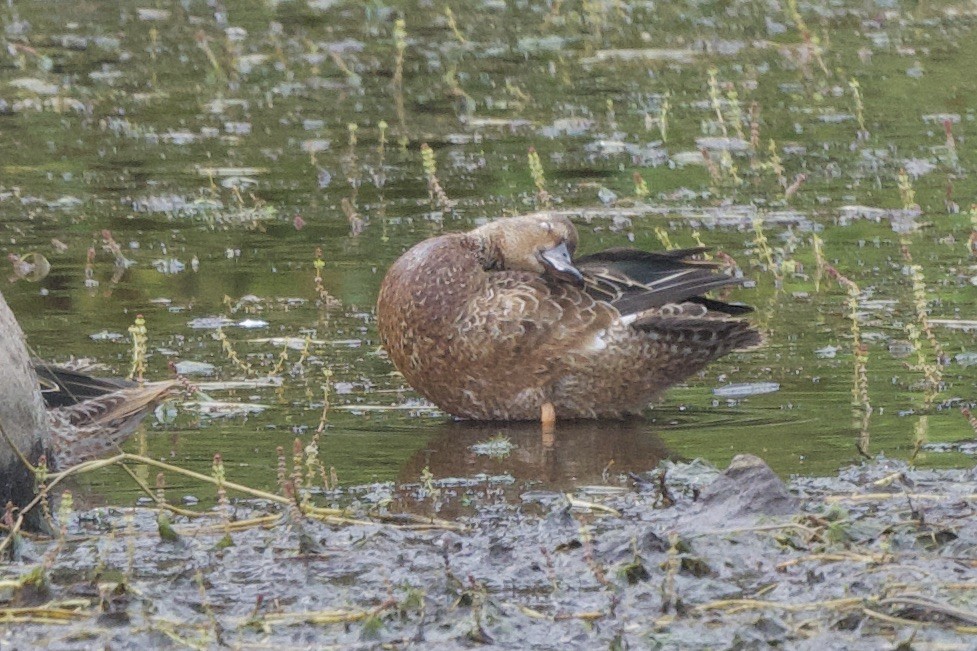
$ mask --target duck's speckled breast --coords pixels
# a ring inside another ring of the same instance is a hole
[[[394,364],[412,385],[428,386],[433,382],[437,383],[438,375],[451,373],[452,360],[459,357],[456,322],[472,297],[484,282],[484,272],[471,246],[463,235],[453,234],[430,239],[417,244],[396,261],[388,271],[382,284],[378,300],[378,326],[381,340]]]
[[[415,335],[442,333],[447,324],[454,320],[471,295],[482,282],[484,274],[472,250],[463,244],[463,235],[446,235],[421,242],[410,249],[390,267],[382,284],[378,300],[379,323],[380,333],[385,343],[393,342],[406,327]]]

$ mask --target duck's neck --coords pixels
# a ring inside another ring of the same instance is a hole
[[[497,247],[493,245],[490,239],[475,233],[468,233],[461,239],[461,246],[472,253],[482,268],[487,271],[493,271],[502,270],[503,266],[501,262],[502,257]]]

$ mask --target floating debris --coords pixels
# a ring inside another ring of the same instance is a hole
[[[262,175],[268,173],[268,168],[252,167],[215,167],[195,166],[194,171],[199,175],[207,177],[236,177],[240,176],[244,177]]]
[[[220,316],[218,317],[200,317],[187,322],[187,326],[192,329],[217,329],[234,325],[235,322],[227,317]]]
[[[900,359],[908,357],[915,351],[912,341],[904,340],[897,340],[893,339],[888,342],[887,347],[888,351],[893,358]]]
[[[254,402],[245,403],[235,402],[228,402],[213,400],[202,400],[200,401],[191,401],[182,403],[183,408],[199,412],[203,416],[214,418],[230,418],[251,415],[260,413],[270,408],[271,406]]]
[[[594,127],[594,121],[590,119],[577,117],[571,118],[562,118],[555,120],[552,124],[539,128],[540,135],[551,138],[555,138],[563,136],[574,137],[584,135],[590,132]]]
[[[46,257],[36,252],[32,252],[21,256],[12,253],[7,256],[12,266],[12,274],[9,279],[11,283],[19,280],[25,280],[31,282],[37,282],[47,277],[50,272],[51,268],[50,264]]]
[[[188,360],[184,360],[174,364],[175,371],[180,375],[195,375],[210,376],[214,374],[216,370],[215,365],[205,362],[200,362]]]
[[[944,327],[950,329],[966,331],[970,332],[971,331],[977,330],[977,320],[955,319],[938,319],[930,318],[929,321],[930,324]]]
[[[268,344],[275,347],[286,347],[292,350],[304,350],[309,346],[320,346],[338,343],[330,341],[318,339],[307,339],[303,337],[273,337],[269,338],[263,338],[249,339],[249,343]],[[348,339],[340,343],[348,344]]]
[[[169,10],[148,8],[136,8],[136,15],[139,20],[146,21],[167,21],[171,18],[171,13]]]
[[[954,356],[954,360],[958,365],[966,367],[970,366],[977,365],[977,352],[963,352]]]
[[[263,320],[257,319],[245,319],[240,321],[235,324],[238,327],[246,329],[257,329],[264,328],[269,326],[269,322]]]
[[[903,160],[902,165],[907,174],[915,180],[937,169],[937,164],[929,160],[917,158]]]
[[[739,398],[754,395],[758,395],[776,392],[780,390],[780,384],[775,382],[754,382],[750,383],[729,384],[713,389],[713,394],[720,397],[729,398]]]
[[[599,50],[592,56],[581,60],[581,64],[589,64],[611,62],[642,62],[657,61],[687,64],[693,63],[697,57],[699,53],[693,50],[660,48],[648,48],[644,49],[609,49]]]
[[[36,78],[19,78],[8,81],[9,85],[22,90],[40,95],[55,95],[60,92],[61,87],[55,84]]]
[[[165,274],[175,274],[182,273],[186,268],[186,264],[175,258],[169,258],[167,259],[157,259],[152,262],[152,266],[159,272]]]
[[[515,446],[509,438],[499,435],[484,442],[473,444],[470,448],[474,454],[499,459],[506,457],[515,449]]]
[[[88,336],[92,341],[103,342],[108,342],[117,343],[127,341],[127,336],[117,332],[112,332],[105,330]]]
[[[705,149],[711,151],[745,152],[750,150],[750,143],[745,140],[739,138],[721,137],[700,137],[696,139],[696,145],[700,150]],[[703,154],[699,153],[700,159]]]
[[[284,381],[282,377],[277,375],[273,376],[266,376],[255,378],[220,381],[200,382],[196,382],[195,386],[202,391],[240,390],[244,389],[273,388],[281,387]]]
[[[834,358],[837,354],[839,347],[830,345],[815,350],[814,352],[816,357],[826,359]]]
[[[459,119],[466,125],[473,128],[487,128],[487,127],[516,129],[533,126],[530,120],[514,118],[512,119],[502,118],[480,117],[472,116],[464,116]]]

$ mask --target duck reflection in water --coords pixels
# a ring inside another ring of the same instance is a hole
[[[416,483],[426,468],[430,474],[439,479],[456,478],[462,483],[484,475],[490,477],[505,476],[513,480],[509,485],[519,493],[535,486],[547,490],[566,490],[583,485],[594,484],[617,485],[616,477],[653,468],[670,455],[663,441],[642,419],[628,419],[605,422],[581,420],[562,423],[556,436],[551,439],[541,437],[539,424],[528,423],[481,423],[464,421],[446,422],[440,425],[438,434],[408,459],[399,472],[398,483]],[[508,454],[494,455],[476,452],[473,447],[498,437],[506,438],[510,448]]]

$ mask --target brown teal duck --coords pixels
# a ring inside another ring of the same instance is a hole
[[[134,432],[144,417],[160,403],[175,393],[179,385],[176,381],[163,381],[138,384],[127,380],[96,377],[81,371],[36,360],[33,364],[47,411],[52,452],[59,466],[65,467],[103,455],[116,449]]]
[[[128,438],[148,412],[160,402],[173,394],[179,385],[174,381],[151,382],[140,385],[129,381],[94,377],[83,369],[56,365],[30,358],[23,333],[4,299],[0,293],[0,366],[5,374],[0,393],[0,426],[23,453],[34,451],[47,453],[49,465],[62,468],[96,457],[115,448]]]
[[[136,385],[128,382],[95,378],[83,372],[31,360],[21,327],[0,293],[0,368],[4,372],[0,384],[0,509],[10,501],[21,508],[33,498],[36,482],[30,467],[37,464],[41,456],[45,454],[49,468],[62,469],[113,450],[131,434],[142,419],[158,403],[173,393],[179,384],[172,381]],[[29,526],[40,526],[39,516],[32,512]]]
[[[714,264],[692,258],[704,248],[656,252],[619,248],[572,259],[577,243],[577,231],[566,216],[539,213],[493,221],[469,232],[441,235],[417,244],[395,262],[384,277],[378,300],[378,323],[381,340],[392,361],[411,386],[442,409],[458,417],[485,420],[519,420],[620,417],[641,412],[666,389],[729,352],[760,344],[762,335],[739,316],[752,308],[703,297],[705,291],[740,283],[740,279],[718,272]]]

